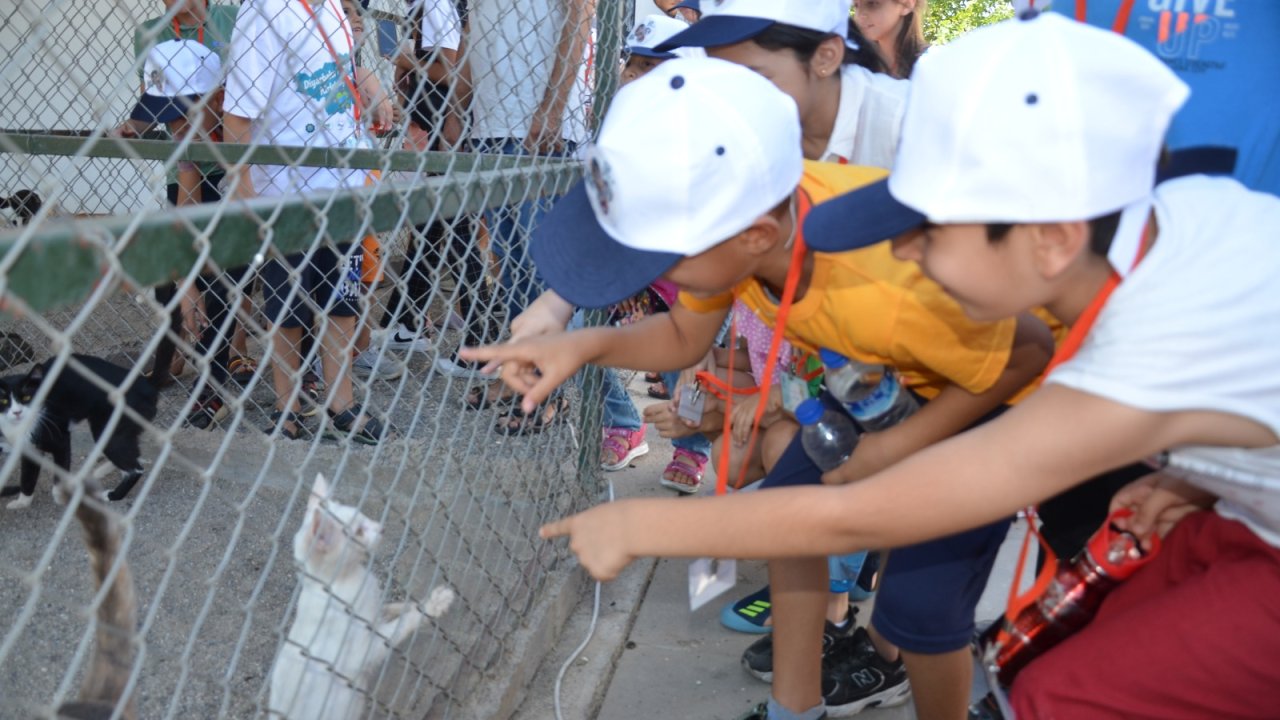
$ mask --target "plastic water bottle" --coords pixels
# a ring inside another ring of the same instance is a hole
[[[858,438],[857,430],[848,418],[837,411],[828,410],[819,398],[811,398],[804,401],[797,407],[795,416],[801,424],[801,442],[806,453],[813,462],[824,472],[834,469],[844,463],[852,454],[857,444]]]
[[[896,425],[918,409],[918,404],[913,396],[903,387],[897,374],[893,369],[883,365],[873,365],[853,360],[824,347],[819,353],[825,369],[825,383],[828,390],[867,431],[879,431]]]

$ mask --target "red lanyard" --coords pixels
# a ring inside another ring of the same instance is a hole
[[[774,323],[774,331],[759,388],[754,390],[734,389],[726,393],[725,402],[722,449],[717,470],[717,480],[716,495],[726,494],[729,471],[730,437],[733,395],[757,392],[770,388],[787,322],[805,263],[806,249],[802,231],[803,221],[812,206],[812,201],[803,189],[797,189],[796,211],[792,220],[795,228],[791,260]],[[750,458],[757,440],[760,426],[767,404],[767,400],[763,397],[757,405],[749,441],[745,449],[745,457]],[[744,462],[739,476],[734,486],[738,490],[744,483],[748,464]],[[733,377],[733,358],[736,353],[730,352],[729,357],[729,377]],[[731,337],[734,337],[736,328],[731,319]]]
[[[339,24],[351,50],[352,75],[343,74],[346,83],[352,94],[354,117],[358,125],[361,117],[361,99],[354,80],[354,43],[345,18],[345,14],[339,9],[337,13]],[[343,65],[339,55],[324,29],[310,3],[306,0],[299,0],[318,29],[321,38],[334,61],[336,69],[340,72]],[[323,0],[327,8],[330,0]]]
[[[1113,21],[1113,31],[1124,36],[1128,26],[1132,9],[1134,4],[1134,0],[1121,0],[1117,13]],[[1087,14],[1087,0],[1077,0],[1076,7],[1076,19],[1080,22],[1085,23]]]
[[[175,38],[179,40],[183,39],[180,24],[176,16],[173,20],[173,27]],[[197,26],[197,42],[203,45],[204,41],[205,26],[203,22]]]

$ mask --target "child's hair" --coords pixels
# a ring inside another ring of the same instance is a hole
[[[1117,211],[1112,213],[1089,220],[1090,239],[1089,244],[1091,252],[1096,256],[1107,257],[1121,218],[1122,211]],[[989,241],[993,243],[1001,241],[1013,228],[1014,224],[1000,224],[988,223],[986,227],[986,233]]]
[[[903,18],[903,22],[898,34],[897,43],[897,56],[894,64],[900,77],[909,77],[917,60],[925,51],[927,47],[923,31],[923,20],[927,12],[928,0],[917,0],[915,9]]]
[[[826,33],[783,23],[775,23],[752,39],[757,45],[768,50],[790,50],[802,64],[808,64],[815,54],[820,44],[830,38],[839,36],[834,33]],[[887,72],[887,67],[872,43],[866,39],[850,19],[849,26],[849,36],[858,46],[859,50],[853,50],[846,46],[842,63],[861,66],[873,72],[883,73]]]

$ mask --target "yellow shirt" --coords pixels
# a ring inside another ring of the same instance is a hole
[[[894,259],[888,242],[857,250],[835,254],[815,253],[813,274],[804,296],[792,304],[785,337],[793,343],[812,351],[825,346],[860,361],[895,366],[910,387],[930,399],[950,383],[977,394],[990,388],[1006,368],[1017,321],[1011,319],[992,323],[975,322],[935,283],[925,277],[915,263]],[[808,162],[800,186],[814,204],[879,180],[888,173],[882,169]],[[778,306],[755,277],[740,283],[732,292],[711,298],[697,298],[682,292],[678,301],[698,313],[727,308],[736,295],[770,327],[775,323]]]

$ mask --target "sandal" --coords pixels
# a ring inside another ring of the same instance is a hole
[[[671,461],[665,469],[659,483],[663,486],[675,490],[683,494],[696,494],[700,489],[706,466],[709,460],[707,456],[680,448],[676,448]],[[676,478],[681,477],[692,478],[692,482],[684,482]]]
[[[508,406],[519,403],[522,399],[521,394],[515,394],[503,396],[501,386],[497,397],[490,396],[489,390],[494,384],[475,386],[469,390],[464,399],[464,406],[469,409],[476,410],[482,410],[494,406]]]
[[[313,371],[308,371],[304,373],[299,394],[299,403],[302,409],[299,413],[302,417],[314,417],[325,403],[325,393],[327,387],[323,380]]]
[[[644,381],[651,384],[662,382],[662,378],[661,373],[655,372],[646,372],[644,375]]]
[[[272,434],[278,428],[282,437],[290,440],[311,439],[315,436],[314,431],[306,425],[301,415],[290,411],[275,410],[270,414],[271,426],[265,430],[268,434]],[[287,428],[285,423],[291,423],[295,426],[292,431]]]
[[[567,398],[562,395],[546,401],[540,405],[534,413],[526,414],[517,406],[501,418],[495,428],[498,433],[510,436],[520,436],[537,434],[561,421],[567,414],[570,404]]]
[[[651,398],[662,400],[670,400],[671,396],[669,391],[663,382],[660,381],[653,384],[648,388],[647,393]]]
[[[626,467],[635,459],[648,453],[650,448],[645,440],[645,428],[643,424],[639,429],[615,427],[604,428],[601,446],[601,467],[606,471],[617,471]]]
[[[258,370],[258,364],[253,359],[241,356],[236,356],[229,361],[228,366],[228,373],[232,380],[243,386],[248,384],[252,381]]]
[[[328,411],[329,421],[324,430],[323,437],[327,439],[339,440],[348,439],[354,442],[369,445],[377,445],[388,436],[388,430],[380,419],[370,414],[365,414],[361,405],[357,404],[352,405],[348,409],[338,413]],[[357,424],[362,416],[365,422],[357,428]]]

